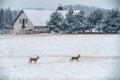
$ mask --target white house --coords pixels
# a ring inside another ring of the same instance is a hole
[[[15,34],[23,34],[38,33],[46,33],[47,31],[46,26],[48,25],[46,24],[50,19],[50,15],[54,12],[56,11],[54,10],[22,10],[15,20],[13,24],[13,29]],[[64,17],[66,15],[67,11],[68,10],[59,10],[59,11]],[[80,11],[76,11],[74,12],[78,12]]]

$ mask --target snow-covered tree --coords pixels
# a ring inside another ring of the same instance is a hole
[[[120,11],[116,9],[115,11],[115,9],[111,10],[108,10],[98,9],[92,12],[91,11],[89,15],[88,16],[85,12],[81,11],[80,12],[75,14],[73,10],[71,8],[66,14],[65,19],[63,16],[59,11],[54,12],[51,16],[50,20],[47,24],[47,26],[48,32],[53,33],[64,33],[68,34],[75,33],[87,33],[85,32],[89,30],[90,34],[91,33],[94,31],[92,30],[97,31],[100,33],[102,32],[107,33],[116,33],[120,32]]]
[[[112,9],[114,10],[108,10],[104,17],[103,22],[102,20],[103,25],[103,29],[102,27],[103,32],[108,33],[118,33],[120,30],[120,11],[116,9]]]
[[[94,12],[96,13],[95,16],[96,14],[95,18],[96,17],[95,30],[99,32],[100,34],[102,31],[102,22],[104,14],[104,11],[102,9],[98,9]]]
[[[80,12],[76,14],[76,22],[75,20],[76,24],[76,27],[77,33],[81,33],[82,30],[82,33],[85,33],[86,28],[87,30],[86,23],[86,17],[84,12],[82,11],[80,11]]]
[[[57,11],[53,12],[54,13],[50,16],[50,20],[51,21],[47,22],[47,29],[49,33],[60,33],[62,29],[63,20],[64,19],[62,14],[61,16],[61,13]]]
[[[67,34],[72,33],[73,33],[76,28],[75,22],[76,20],[76,16],[75,18],[74,11],[71,9],[67,11],[69,12],[66,14],[66,17],[63,23],[64,29],[64,33],[69,33]]]
[[[103,11],[100,9],[98,9],[94,11],[90,13],[90,14],[87,20],[88,20],[88,22],[89,28],[91,33],[93,28],[94,30],[96,27],[96,31],[97,29],[100,33],[101,29],[100,26],[99,26],[103,18]]]

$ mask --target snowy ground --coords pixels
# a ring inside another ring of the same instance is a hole
[[[66,35],[60,36],[31,36],[5,37],[0,37],[0,80],[120,80],[120,53],[119,55],[120,49],[120,35]],[[37,63],[31,63],[33,64],[28,63],[30,57],[36,57],[37,55],[41,57],[40,58]],[[70,61],[71,56],[76,56],[79,54],[82,56],[79,61]]]

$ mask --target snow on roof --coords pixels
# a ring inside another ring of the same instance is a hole
[[[50,20],[50,15],[54,12],[56,11],[54,10],[23,10],[24,12],[30,20],[34,26],[46,26],[47,25],[46,22]],[[67,11],[68,10],[60,10],[60,12],[64,17],[66,15]],[[77,12],[79,11],[75,11],[75,13]]]
[[[54,12],[56,11],[54,10],[23,10],[24,12],[33,24],[35,26],[46,26],[46,22],[50,20],[50,15]],[[67,11],[63,11],[61,12],[64,16],[65,15]]]

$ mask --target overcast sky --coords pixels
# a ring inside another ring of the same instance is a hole
[[[52,9],[56,9],[59,4],[62,3],[62,5],[66,5],[73,4],[71,5],[80,4],[90,6],[94,6],[107,9],[118,8],[120,8],[120,0],[0,0],[0,7],[4,8],[8,8],[9,7],[12,9],[16,9],[31,8],[37,8]]]

